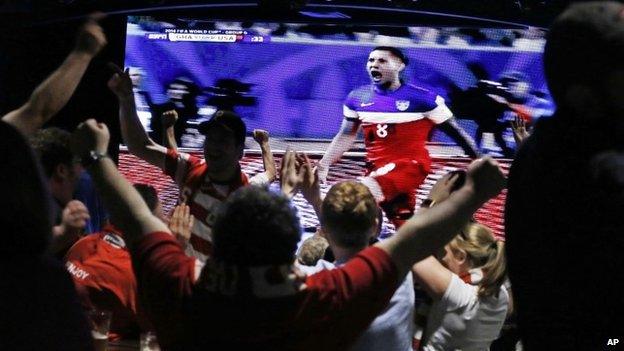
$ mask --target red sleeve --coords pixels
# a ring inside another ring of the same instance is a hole
[[[175,340],[176,336],[181,335],[183,311],[182,306],[184,301],[191,296],[194,277],[195,259],[185,255],[181,247],[171,234],[163,232],[155,232],[147,235],[140,239],[132,249],[132,257],[139,290],[139,296],[148,316],[153,323],[162,345],[170,345],[171,340]]]
[[[164,173],[172,178],[179,187],[183,187],[187,185],[192,178],[195,181],[200,181],[206,166],[205,162],[199,158],[187,153],[181,153],[174,149],[167,149],[167,152],[165,156],[165,164]]]
[[[326,322],[332,326],[332,334],[343,336],[346,347],[384,310],[399,284],[398,271],[390,256],[384,251],[376,247],[369,247],[361,252],[340,268],[322,271],[307,278],[306,283],[308,288],[317,293],[320,300],[326,300],[329,311]]]

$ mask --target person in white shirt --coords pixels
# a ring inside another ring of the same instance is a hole
[[[424,351],[461,349],[465,351],[480,350],[489,350],[490,344],[498,337],[507,314],[510,302],[510,296],[503,284],[506,276],[506,266],[503,242],[495,238],[488,227],[475,223],[470,223],[435,256],[431,256],[415,264],[413,268],[414,278],[433,300],[429,313],[422,343]],[[442,201],[451,192],[439,188],[450,189],[457,177],[452,175],[442,179],[437,191],[432,190],[431,195],[437,197],[427,202],[434,203]]]
[[[370,190],[363,184],[353,181],[347,181],[333,185],[322,202],[314,205],[315,200],[308,196],[311,191],[303,191],[315,208],[320,208],[320,220],[322,224],[324,234],[335,258],[334,263],[322,259],[317,262],[315,267],[299,265],[300,270],[310,275],[326,269],[332,269],[342,266],[348,261],[374,242],[379,232],[379,208]],[[380,350],[397,351],[412,351],[412,337],[414,333],[414,308],[415,300],[412,274],[408,273],[402,281],[389,302],[386,308],[370,325],[366,330],[348,350],[355,351]],[[316,195],[311,197],[321,200],[318,191],[318,177],[314,177]]]

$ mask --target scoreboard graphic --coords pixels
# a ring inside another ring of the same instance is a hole
[[[222,43],[265,43],[270,42],[270,37],[268,36],[253,34],[243,30],[215,30],[193,29],[166,29],[161,33],[146,33],[145,35],[148,40],[161,40],[173,42],[199,42]]]

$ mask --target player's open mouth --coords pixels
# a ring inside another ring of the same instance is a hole
[[[382,77],[382,73],[378,71],[372,71],[370,72],[371,78],[375,81],[380,81]]]

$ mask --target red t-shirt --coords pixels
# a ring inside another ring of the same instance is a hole
[[[137,295],[137,285],[131,262],[130,255],[120,232],[111,225],[104,227],[102,232],[89,235],[81,239],[70,248],[65,257],[66,267],[72,277],[82,304],[86,307],[108,310],[114,313],[111,323],[111,339],[124,338],[137,338],[140,332],[148,329],[148,322],[138,317]]]
[[[339,269],[322,271],[306,278],[306,289],[298,290],[282,278],[289,272],[266,269],[259,275],[252,269],[204,279],[205,268],[198,284],[193,283],[194,264],[191,258],[187,257],[175,240],[168,233],[154,233],[142,238],[134,248],[133,256],[135,268],[141,289],[140,293],[148,314],[156,329],[161,347],[165,349],[209,349],[300,350],[345,350],[387,305],[399,282],[397,269],[390,257],[381,248],[368,247]],[[210,285],[219,286],[221,292],[228,290],[227,278],[245,275],[256,286],[262,285],[255,295],[229,294],[217,293],[205,287]],[[207,266],[219,264],[207,262]]]

